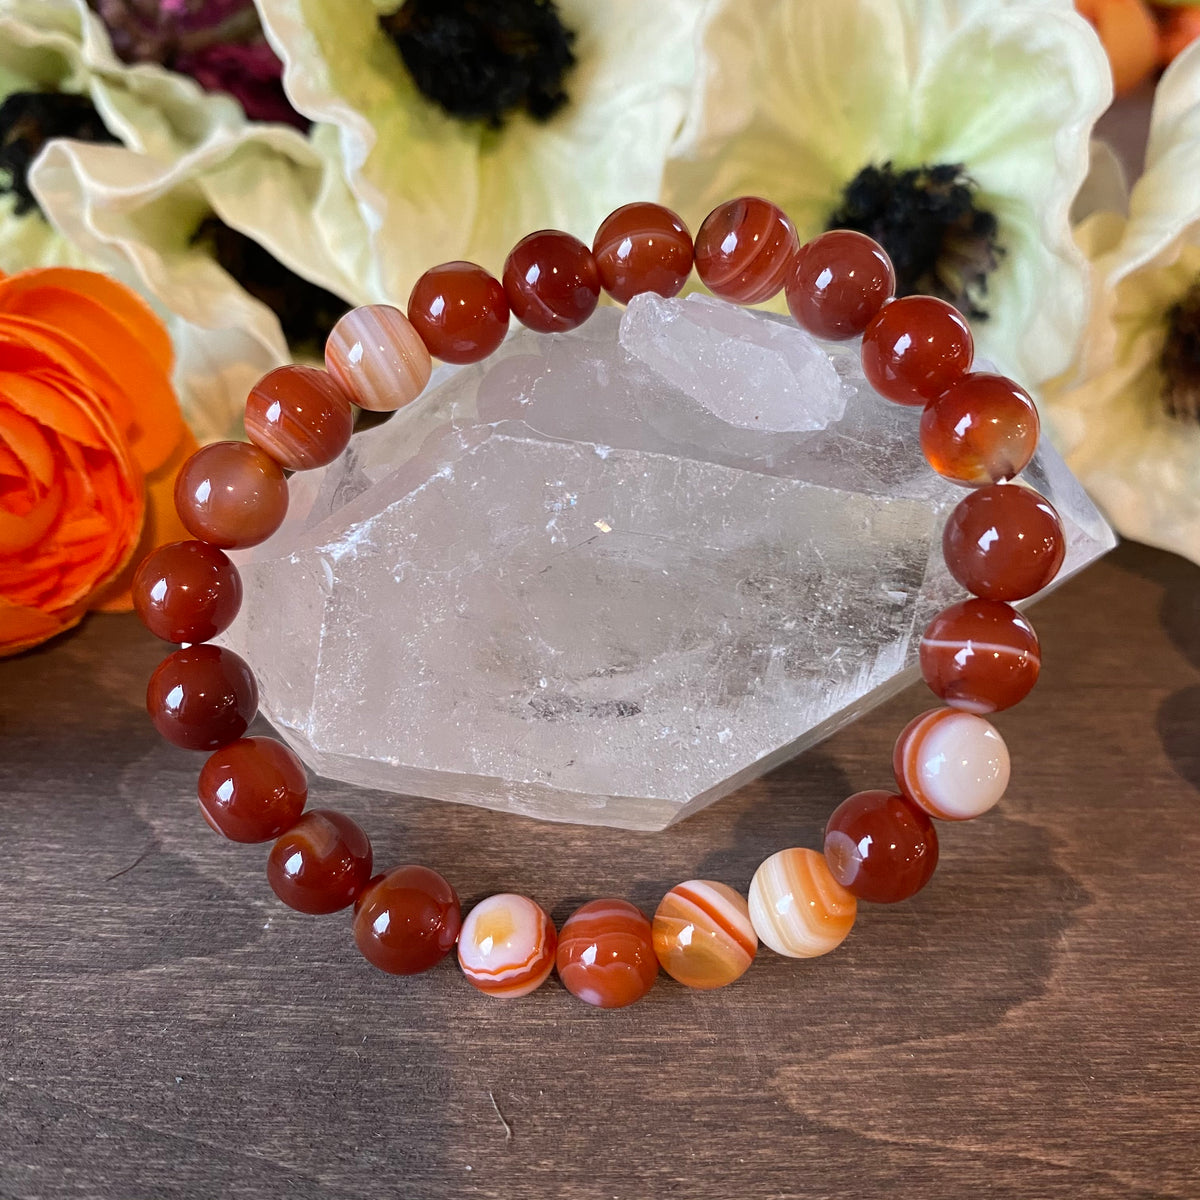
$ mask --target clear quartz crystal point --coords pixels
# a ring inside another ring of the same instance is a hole
[[[876,397],[860,374],[857,344],[819,344],[789,323],[707,298],[641,297],[625,311],[603,307],[583,328],[562,336],[515,332],[492,358],[476,366],[439,369],[423,398],[362,435],[330,467],[292,477],[289,518],[269,542],[238,556],[246,591],[241,615],[224,638],[257,672],[263,712],[315,772],[357,784],[558,820],[656,830],[700,809],[816,742],[913,680],[919,633],[938,609],[962,595],[941,563],[941,528],[963,491],[938,478],[921,458],[915,412]],[[1045,440],[1024,478],[1055,503],[1069,534],[1064,579],[1111,548],[1114,535]]]

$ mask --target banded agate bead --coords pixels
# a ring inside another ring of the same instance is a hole
[[[200,772],[197,788],[200,809],[207,823],[217,832],[235,842],[256,843],[274,839],[292,827],[301,816],[307,797],[307,777],[303,764],[295,753],[280,741],[267,737],[252,737],[236,740],[211,755]]]
[[[904,405],[921,406],[936,398],[969,370],[973,357],[973,339],[967,322],[952,306],[935,297],[912,295],[887,303],[870,322],[863,335],[861,362],[866,379],[885,398]]]
[[[793,223],[776,205],[757,197],[743,197],[722,204],[709,213],[697,232],[694,251],[696,269],[702,282],[717,296],[741,304],[756,304],[774,297],[784,286],[799,248],[799,240]]]
[[[523,237],[508,254],[503,273],[503,283],[512,314],[526,327],[541,333],[565,332],[582,325],[597,307],[600,289],[600,275],[592,251],[576,238],[559,230],[542,230]]]
[[[326,809],[311,809],[274,843],[268,857],[267,874],[270,886],[282,902],[295,910],[310,914],[329,914],[352,904],[367,885],[371,875],[372,849],[367,835],[355,821],[341,813]]]
[[[503,285],[482,267],[466,261],[453,261],[431,268],[416,281],[408,301],[408,318],[432,355],[447,363],[464,364],[478,362],[493,353],[503,341],[509,326],[509,305]]]
[[[920,441],[925,458],[938,474],[961,485],[975,487],[1007,481],[1019,474],[1028,464],[1036,450],[1040,427],[1037,409],[1027,392],[1007,377],[982,372],[963,375],[924,408],[920,422]]]
[[[473,986],[488,995],[504,998],[514,998],[526,995],[540,987],[554,968],[558,938],[556,929],[548,914],[530,898],[514,894],[498,894],[483,900],[472,909],[463,922],[458,941],[458,960],[464,975]]]
[[[676,886],[667,893],[656,910],[652,926],[654,949],[662,968],[677,981],[689,987],[706,990],[726,986],[742,976],[757,954],[757,938],[750,919],[747,901],[735,890],[719,882],[692,879]]]
[[[1004,601],[1024,599],[1043,589],[1055,578],[1065,556],[1066,540],[1059,515],[1050,503],[1036,491],[1014,484],[997,484],[979,488],[963,498],[950,515],[943,533],[943,553],[951,574],[965,588],[980,598]]]
[[[789,848],[771,855],[756,870],[749,891],[749,910],[752,923],[759,939],[779,954],[795,958],[815,957],[832,951],[845,939],[853,925],[857,909],[856,897],[834,879],[824,856],[806,848]]]
[[[603,288],[618,302],[627,304],[635,294],[651,292],[667,298],[677,295],[686,281],[693,265],[693,242],[687,227],[678,215],[660,204],[636,202],[619,207],[603,221],[594,237],[593,250]]]
[[[265,541],[280,527],[287,512],[288,490],[283,470],[273,458],[257,446],[242,442],[224,441],[203,446],[184,463],[177,475],[174,494],[176,507],[183,524],[194,537],[222,548],[247,548]]]
[[[581,1001],[602,1008],[620,1008],[634,1003],[644,997],[654,984],[660,966],[654,949],[651,923],[639,909],[623,899],[607,898],[585,903],[568,918],[560,932],[556,958],[557,970],[563,985]]]
[[[208,644],[201,644],[176,650],[161,662],[152,675],[147,688],[147,710],[157,730],[165,739],[182,748],[194,750],[213,750],[241,738],[259,707],[257,683],[249,665],[232,650]]]
[[[453,949],[461,927],[461,910],[456,890],[440,873],[421,865],[409,864],[394,868],[368,884],[356,900],[353,924],[354,937],[361,953],[373,965],[390,974],[409,975],[423,972],[433,967]]]
[[[1008,785],[1010,764],[1007,748],[999,733],[983,718],[951,708],[929,710],[910,721],[894,744],[893,769],[902,793],[932,816],[946,820],[965,820],[979,816],[997,803]]]
[[[331,463],[347,448],[353,429],[353,412],[350,400],[328,373],[311,367],[289,364],[271,371],[256,383],[247,397],[244,420],[247,437],[285,468],[296,471],[312,469]]]
[[[390,305],[378,304],[355,308],[339,319],[328,337],[325,348],[325,362],[328,372],[353,403],[369,411],[390,412],[399,409],[418,397],[428,382],[432,369],[430,352],[403,312]]]
[[[933,619],[920,640],[919,655],[922,675],[931,690],[948,705],[974,714],[985,714],[1009,708],[1024,698],[1036,683],[1040,669],[1040,646],[1036,633],[1026,617],[1010,605],[1000,601],[969,599],[946,608]]]
[[[906,797],[881,790],[869,790],[854,794],[836,808],[827,822],[824,838],[824,855],[834,879],[860,899],[880,903],[898,902],[913,896],[931,880],[938,860],[938,837],[929,816]]]
[[[233,563],[219,548],[203,541],[179,541],[160,546],[139,565],[132,584],[133,603],[143,624],[155,635],[169,642],[192,644],[207,641],[228,628],[238,613],[243,598],[240,575]]]
[[[850,230],[832,230],[815,238],[801,247],[786,282],[786,297],[789,310],[797,324],[816,336],[832,340],[842,340],[861,334],[883,305],[895,293],[896,279],[892,263],[883,247],[866,235]]]

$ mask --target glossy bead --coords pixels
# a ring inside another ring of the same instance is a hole
[[[227,628],[238,614],[242,598],[242,586],[239,572],[229,558],[217,547],[203,541],[183,541],[165,544],[146,557],[137,569],[132,586],[133,604],[143,624],[155,635],[169,642],[196,643],[208,641]]]
[[[274,843],[268,857],[267,874],[270,885],[281,901],[297,911],[312,914],[327,914],[343,909],[355,901],[371,878],[372,851],[368,836],[357,823],[339,812],[325,809],[312,809],[302,815],[297,822]]]
[[[793,223],[776,205],[757,197],[743,197],[725,203],[712,210],[701,225],[696,235],[694,255],[697,272],[704,285],[717,296],[741,304],[755,304],[770,299],[783,288],[799,248],[799,240]]]
[[[824,838],[824,855],[834,879],[860,899],[884,904],[901,901],[917,893],[932,878],[938,859],[938,837],[928,814],[904,796],[881,790],[872,790],[855,793],[836,808],[827,822]]]
[[[932,816],[947,820],[965,820],[979,816],[997,803],[1007,787],[1010,771],[1009,753],[999,733],[984,718],[949,707],[926,711],[908,724],[896,741],[892,765],[901,792]]]
[[[963,375],[924,408],[920,423],[920,441],[924,455],[934,470],[944,477],[964,486],[975,487],[1011,480],[1025,468],[1036,449],[1040,426],[1037,410],[1029,394],[1007,377],[982,372]]]
[[[864,374],[873,387],[886,398],[900,404],[922,406],[939,396],[970,368],[973,357],[973,339],[967,322],[951,305],[933,297],[913,295],[887,303],[868,325],[863,335],[861,358]]]
[[[796,322],[815,336],[832,340],[847,339],[861,334],[886,301],[895,294],[896,278],[892,263],[883,247],[866,235],[850,230],[833,230],[819,236],[801,247],[785,285],[788,308]]]
[[[719,882],[692,879],[671,889],[659,904],[652,923],[654,948],[662,968],[677,981],[689,987],[707,990],[724,986],[743,976],[757,954],[757,938],[750,919],[747,901],[735,890]]]
[[[647,994],[655,981],[659,965],[654,949],[651,923],[639,909],[625,900],[609,898],[588,902],[575,911],[564,924],[560,933],[556,959],[558,974],[567,990],[584,1002],[602,1008],[619,1008],[632,1004]]]
[[[201,812],[210,827],[236,843],[257,843],[274,839],[292,827],[301,816],[307,797],[307,776],[302,762],[291,749],[276,739],[261,736],[239,739],[211,754],[200,773],[197,788]]]
[[[532,900],[516,894],[498,894],[487,898],[473,908],[463,922],[458,941],[458,960],[465,977],[476,988],[488,995],[504,998],[516,998],[533,992],[546,980],[554,967],[558,937],[555,927],[548,914]]]
[[[296,471],[316,468],[334,461],[348,445],[353,429],[353,411],[349,398],[326,371],[293,364],[279,367],[265,375],[250,391],[245,406],[244,423],[248,438],[285,468]]]
[[[213,750],[236,740],[244,734],[258,708],[258,688],[253,674],[247,663],[232,650],[207,644],[178,649],[162,661],[152,674],[147,689],[147,710],[157,730],[165,739],[182,748],[194,750]]]
[[[600,290],[600,276],[592,251],[577,239],[562,231],[543,230],[528,235],[519,241],[508,255],[503,272],[503,284],[512,313],[525,326],[537,332],[550,333],[571,330],[584,323],[596,308]]]
[[[1009,708],[1024,698],[1036,683],[1040,669],[1040,646],[1036,633],[1027,618],[1006,602],[971,599],[947,607],[932,620],[921,638],[919,653],[922,675],[932,691],[948,705],[975,714],[985,714]]]
[[[1065,556],[1066,540],[1060,518],[1050,502],[1031,489],[1012,484],[981,487],[964,497],[952,512],[943,531],[943,553],[950,572],[960,584],[979,598],[1008,601],[1026,598],[1046,587],[1056,575]]]
[[[376,967],[391,974],[408,975],[420,973],[433,967],[454,948],[461,926],[461,913],[459,899],[454,889],[442,875],[427,867],[411,864],[394,868],[369,883],[356,901],[353,926],[355,940],[362,955]]]
[[[593,251],[603,288],[618,302],[626,304],[635,294],[651,292],[667,298],[677,295],[688,278],[693,264],[693,243],[690,233],[681,218],[669,209],[655,203],[637,202],[619,207],[602,222],[594,238]]]
[[[503,285],[483,268],[466,261],[454,261],[433,267],[417,280],[408,300],[408,318],[432,355],[447,363],[464,364],[478,362],[493,353],[503,341],[509,327],[509,305]]]
[[[789,848],[773,854],[760,865],[753,877],[749,892],[749,913],[758,938],[779,954],[795,958],[816,957],[835,949],[847,936],[854,922],[857,909],[857,899],[833,877],[823,855],[804,848]]]
[[[432,370],[430,352],[403,312],[392,306],[379,304],[359,307],[345,314],[334,327],[325,345],[325,365],[330,374],[353,403],[364,409],[382,412],[394,411],[416,399],[425,388]]]
[[[184,526],[197,538],[223,548],[246,548],[263,542],[279,528],[287,512],[288,490],[283,470],[273,458],[257,446],[241,442],[226,441],[205,445],[183,464],[176,479],[175,504]]]

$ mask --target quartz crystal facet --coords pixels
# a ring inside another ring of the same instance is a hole
[[[856,342],[819,343],[790,322],[705,297],[634,296],[625,312],[603,307],[582,328],[550,337],[516,329],[491,359],[471,366],[440,366],[422,398],[356,438],[335,464],[291,478],[288,517],[271,540],[235,557],[245,583],[242,612],[221,640],[244,655],[258,674],[263,711],[314,772],[353,783],[561,820],[655,830],[696,811],[821,739],[914,679],[918,640],[935,613],[964,596],[942,563],[941,530],[963,489],[931,473],[920,451],[919,413],[882,399],[864,382]],[[1063,580],[1112,546],[1112,534],[1052,449],[1044,443],[1024,476],[1062,515],[1068,545]]]

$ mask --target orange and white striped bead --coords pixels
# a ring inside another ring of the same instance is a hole
[[[980,716],[947,707],[927,711],[908,723],[895,744],[893,759],[894,774],[902,792],[932,816],[947,820],[967,820],[983,814],[998,802],[1007,786],[1011,769],[1007,747],[996,729]]]
[[[558,933],[548,914],[532,900],[521,895],[504,893],[491,896],[474,907],[463,922],[458,941],[458,960],[466,979],[485,994],[505,998],[515,998],[532,992],[545,981],[554,967]]]
[[[432,368],[431,356],[422,339],[404,313],[388,304],[361,306],[345,314],[335,325],[326,342],[325,362],[328,372],[349,398],[362,409],[387,413],[401,408],[421,394],[429,380]]]
[[[781,955],[798,958],[820,956],[836,948],[847,936],[855,920],[857,899],[834,879],[823,855],[805,848],[790,848],[778,852],[766,859],[755,872],[749,891],[749,911],[754,930],[760,940]]]
[[[750,919],[747,901],[735,890],[719,882],[692,879],[671,889],[658,906],[652,924],[655,952],[663,969],[684,986],[707,990],[724,986],[739,978],[752,963],[757,952],[757,937]]]

